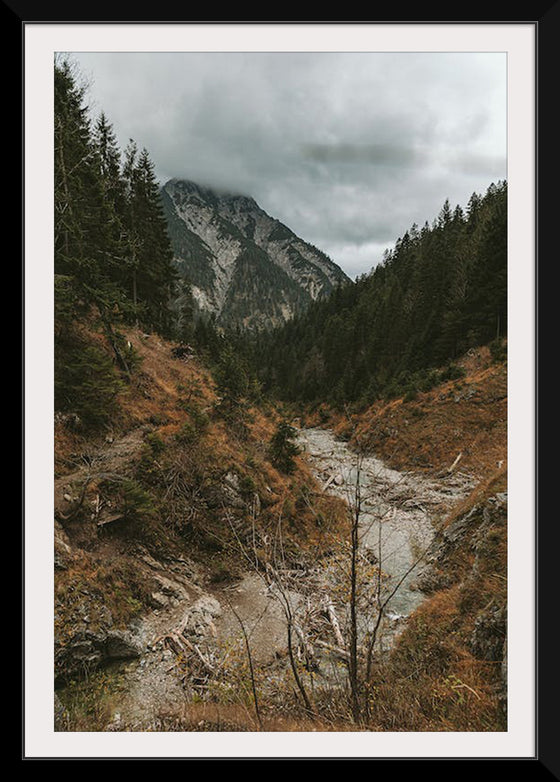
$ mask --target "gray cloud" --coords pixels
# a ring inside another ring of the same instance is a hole
[[[91,83],[89,93],[93,114],[104,109],[123,148],[130,137],[149,150],[160,180],[183,176],[205,184],[252,195],[266,211],[283,221],[296,233],[321,248],[352,275],[365,271],[381,260],[384,246],[389,246],[413,224],[433,220],[445,199],[465,205],[473,191],[484,192],[490,182],[506,177],[506,61],[505,54],[432,53],[125,53],[75,53],[80,68]]]
[[[500,177],[506,169],[506,160],[505,155],[497,155],[479,154],[467,152],[465,153],[459,153],[450,157],[449,163],[458,173],[466,175],[478,175],[482,176],[490,174],[496,177]]]
[[[352,164],[368,164],[380,166],[404,166],[419,163],[419,156],[414,150],[389,144],[360,144],[337,143],[335,144],[309,144],[303,146],[302,151],[304,156],[316,161],[331,164],[343,163]]]

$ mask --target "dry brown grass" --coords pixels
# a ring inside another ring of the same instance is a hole
[[[175,344],[164,340],[156,335],[146,335],[136,330],[130,330],[124,333],[140,360],[139,368],[134,372],[129,388],[120,398],[123,420],[128,426],[161,421],[161,426],[173,433],[186,418],[186,414],[177,403],[182,399],[189,399],[203,407],[211,406],[215,400],[214,385],[209,372],[202,367],[196,358],[185,360],[173,358],[171,352]]]
[[[471,643],[477,620],[493,608],[502,609],[507,606],[507,527],[505,517],[498,514],[489,526],[480,511],[468,533],[447,559],[445,566],[451,571],[456,582],[449,588],[437,591],[425,600],[409,619],[388,664],[380,666],[371,716],[386,729],[418,731],[502,731],[507,729],[506,716],[500,698],[502,660],[479,659],[472,651]],[[479,485],[466,500],[452,512],[446,522],[446,526],[470,511],[478,509],[498,491],[504,491],[507,475],[502,468]]]
[[[473,626],[473,614],[462,614],[460,606],[461,586],[457,585],[450,589],[436,594],[415,612],[399,641],[389,664],[378,666],[370,716],[386,730],[414,731],[506,731],[506,718],[496,696],[496,688],[501,662],[476,659],[465,645]]]
[[[461,458],[457,468],[483,479],[495,472],[498,467],[507,465],[507,365],[491,362],[488,348],[480,348],[456,362],[468,372],[464,378],[443,383],[409,401],[400,398],[389,401],[379,400],[365,410],[352,413],[351,419],[344,413],[329,409],[327,405],[318,406],[306,419],[306,424],[312,426],[328,425],[341,437],[363,446],[397,469],[412,469],[433,474],[449,468],[460,452]]]
[[[95,628],[99,610],[102,606],[109,610],[115,626],[123,628],[149,605],[151,592],[157,587],[146,568],[140,568],[135,559],[117,552],[110,559],[107,555],[107,549],[104,550],[105,559],[101,560],[96,556],[76,548],[69,566],[65,570],[57,571],[55,581],[55,627],[60,630],[57,640],[62,640],[64,635],[64,627],[71,631],[69,622],[76,610],[80,615],[88,615],[90,627]]]
[[[154,726],[154,730],[209,732],[231,731],[246,732],[352,732],[357,730],[356,726],[348,721],[338,720],[334,721],[316,717],[309,717],[276,713],[269,706],[261,716],[261,723],[260,727],[254,711],[251,707],[238,704],[210,703],[200,702],[186,705],[180,710],[176,709],[160,712]]]

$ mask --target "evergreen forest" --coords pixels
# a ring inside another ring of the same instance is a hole
[[[504,351],[504,340],[507,335],[507,183],[490,184],[485,195],[473,193],[466,207],[452,209],[447,199],[432,226],[427,223],[420,230],[416,224],[396,241],[394,249],[386,252],[382,263],[354,283],[338,287],[328,299],[312,304],[304,314],[271,333],[261,334],[254,345],[254,361],[264,387],[285,400],[309,403],[327,400],[336,404],[362,401],[367,404],[379,398],[422,391],[459,371],[452,362],[472,347],[490,343],[497,352]]]
[[[93,123],[88,116],[85,88],[68,59],[55,62],[55,171],[54,194],[55,223],[54,252],[55,314],[55,406],[58,411],[74,411],[89,425],[97,425],[110,415],[112,403],[121,386],[121,377],[129,375],[131,358],[117,331],[120,324],[129,324],[170,336],[173,322],[170,301],[177,284],[168,234],[152,162],[146,149],[139,150],[132,139],[123,153],[118,147],[112,127],[103,113]],[[102,340],[112,345],[112,356],[103,349]]]

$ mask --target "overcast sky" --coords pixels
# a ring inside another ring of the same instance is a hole
[[[94,115],[104,109],[123,150],[129,138],[148,149],[161,184],[174,176],[252,196],[266,212],[288,225],[298,235],[326,252],[352,278],[373,268],[382,258],[383,252],[415,222],[420,226],[436,217],[445,199],[465,207],[473,191],[483,194],[490,183],[506,178],[506,55],[502,53],[232,53],[73,53],[89,85],[88,98]]]

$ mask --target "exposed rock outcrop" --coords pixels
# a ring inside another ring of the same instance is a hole
[[[198,309],[214,315],[219,324],[251,329],[269,328],[285,322],[311,302],[330,292],[337,284],[349,281],[347,275],[326,255],[294,234],[291,230],[262,210],[252,198],[213,190],[188,181],[172,179],[162,187],[162,200],[177,266],[181,275],[192,284],[192,293]]]
[[[456,517],[446,529],[436,538],[434,548],[426,566],[422,570],[416,581],[416,586],[422,591],[429,594],[442,589],[448,588],[462,580],[466,580],[467,576],[464,571],[465,558],[463,554],[467,551],[474,555],[471,574],[477,575],[487,567],[488,560],[492,555],[496,539],[495,530],[505,525],[507,514],[507,494],[499,493],[473,507],[467,512]]]
[[[55,651],[55,666],[56,670],[64,671],[65,677],[82,676],[104,664],[114,660],[132,659],[141,655],[143,650],[142,638],[135,634],[133,627],[127,630],[117,629],[105,626],[101,626],[95,629],[84,628],[76,630],[71,636],[66,643],[58,645]],[[110,615],[106,618],[108,623],[112,623]]]

